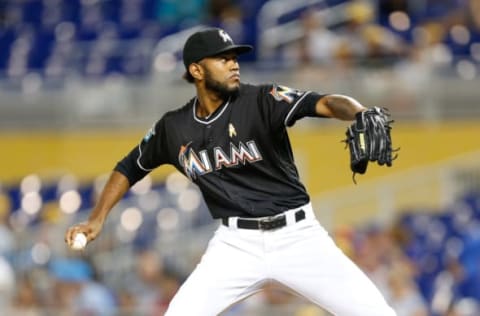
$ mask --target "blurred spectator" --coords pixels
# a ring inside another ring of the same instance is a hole
[[[447,316],[475,316],[479,315],[480,311],[479,301],[469,298],[463,298],[451,306],[451,308],[446,315]]]
[[[0,28],[4,26],[6,18],[6,3],[2,1],[1,3],[0,1]]]
[[[262,291],[243,302],[234,306],[222,315],[227,316],[250,315],[277,315],[282,316],[286,315],[305,316],[323,316],[324,314],[323,310],[318,307],[311,304],[307,304],[281,284],[274,282],[269,282],[262,287]]]
[[[480,43],[480,1],[476,0],[469,0],[467,6],[465,6],[465,9],[467,17],[467,22],[472,32],[472,41],[478,43]]]
[[[178,289],[181,283],[177,275],[166,271],[164,265],[162,258],[154,251],[146,248],[136,255],[136,274],[134,280],[129,281],[129,293],[124,293],[124,298],[129,300],[136,305],[135,310],[142,315],[153,315],[158,316],[163,315],[170,301]]]
[[[414,271],[409,261],[400,250],[393,233],[398,234],[398,230],[392,230],[382,225],[373,224],[364,231],[355,242],[356,243],[354,259],[359,265],[378,287],[392,307],[396,311],[398,316],[428,316],[428,308],[426,302],[417,288],[414,277]]]
[[[169,304],[178,290],[181,284],[180,280],[176,274],[170,273],[165,273],[162,279],[160,286],[160,295],[157,296],[157,300],[155,302],[153,310],[152,315],[157,316],[163,315],[166,311]]]
[[[302,30],[304,35],[300,41],[299,52],[296,58],[305,63],[316,63],[324,65],[336,62],[347,65],[373,65],[377,66],[388,65],[399,60],[407,55],[408,45],[402,38],[387,28],[375,22],[375,11],[372,3],[363,1],[352,1],[347,3],[345,10],[346,22],[329,28],[324,22],[320,14],[314,10],[307,10],[302,16]]]
[[[302,17],[302,24],[304,35],[300,42],[299,58],[303,63],[326,64],[331,63],[335,59],[340,42],[340,38],[332,31],[325,26],[323,20],[312,10],[308,10]]]
[[[406,12],[409,11],[409,2],[411,1],[405,0],[383,0],[378,2],[378,10],[380,15],[383,16],[387,16],[396,11],[402,11]]]
[[[93,267],[85,261],[80,259],[57,259],[50,263],[50,271],[55,281],[54,285],[55,297],[54,307],[59,310],[71,315],[93,315],[104,316],[115,315],[117,308],[116,303],[112,294],[106,287],[93,279],[94,275]]]
[[[135,315],[136,305],[136,303],[134,295],[126,287],[122,287],[119,289],[117,289],[117,297],[119,310],[128,315]]]
[[[419,292],[415,284],[408,266],[402,260],[394,263],[389,271],[388,280],[388,293],[387,299],[396,312],[398,316],[428,316],[428,308],[426,302]]]
[[[471,16],[470,17],[472,21],[472,23],[475,27],[480,28],[480,2],[476,0],[469,0],[468,2],[467,11],[470,12]]]
[[[227,19],[232,15],[236,16],[237,14],[241,14],[240,9],[235,3],[234,1],[230,0],[208,0],[208,13],[210,18],[214,21],[219,21]]]
[[[42,308],[42,303],[40,298],[38,294],[38,289],[35,288],[30,276],[24,276],[17,281],[16,292],[13,301],[13,306],[15,311],[18,315],[33,316],[42,315],[41,306]]]
[[[0,255],[0,315],[8,315],[11,305],[11,301],[13,294],[15,290],[15,275],[13,270],[9,263]]]
[[[281,285],[274,283],[268,283],[263,287],[263,291],[262,295],[263,295],[265,301],[272,305],[283,305],[287,304],[296,298],[289,292],[286,291]]]
[[[432,302],[434,312],[442,313],[446,312],[448,308],[454,305],[462,299],[468,297],[480,303],[480,234],[476,232],[477,228],[471,232],[465,232],[463,249],[458,258],[454,257],[448,258],[444,269],[435,277],[435,291]]]
[[[101,316],[116,315],[117,306],[115,305],[117,304],[112,293],[102,284],[98,282],[92,281],[82,283],[82,287],[78,296],[75,301],[74,307],[77,315],[97,315]]]
[[[5,256],[9,255],[14,250],[15,244],[13,233],[10,228],[8,221],[11,207],[9,197],[1,192],[0,188],[0,256]]]
[[[346,13],[349,19],[344,27],[341,28],[338,33],[341,39],[339,48],[337,54],[343,62],[364,64],[368,63],[375,62],[375,65],[389,64],[405,54],[405,44],[402,39],[388,29],[374,22],[374,8],[371,3],[362,1],[353,1],[347,6]]]
[[[230,35],[231,35],[235,42],[240,42],[244,41],[245,34],[244,33],[243,17],[243,13],[239,5],[238,5],[232,0],[208,0],[208,24],[219,27],[223,29]]]
[[[459,260],[463,268],[464,274],[464,278],[462,284],[461,283],[462,296],[466,297],[470,297],[480,302],[480,232],[478,232],[478,227],[475,227],[475,230],[469,233],[467,238],[465,238],[465,242],[464,249],[460,256]]]
[[[155,252],[147,249],[136,255],[136,265],[135,269],[136,273],[136,278],[134,286],[132,290],[137,304],[137,309],[144,315],[151,315],[154,309],[160,293],[159,285],[163,276],[163,263]]]
[[[353,259],[359,266],[370,278],[376,285],[382,293],[386,293],[388,290],[388,278],[390,267],[391,255],[391,242],[390,238],[382,228],[376,226],[369,227],[363,232],[359,232],[358,235],[354,241],[355,245],[355,251],[353,255]]]
[[[170,0],[157,0],[157,16],[159,21],[162,25],[179,27],[180,29],[190,27],[203,22],[205,18],[206,12],[205,13],[206,0],[184,0],[180,1]]]
[[[457,258],[450,258],[446,264],[446,268],[437,275],[434,282],[434,291],[432,299],[432,311],[435,313],[440,315],[447,314],[448,310],[453,306],[456,299],[462,296],[459,287],[465,278],[464,269]]]
[[[452,57],[449,48],[444,44],[447,34],[447,30],[440,22],[427,22],[418,26],[413,35],[413,48],[412,53],[413,60],[415,60],[422,64],[432,65],[450,62]]]

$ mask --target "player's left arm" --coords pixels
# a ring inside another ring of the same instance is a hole
[[[342,120],[355,120],[355,114],[362,111],[365,111],[366,109],[362,104],[353,98],[348,96],[337,94],[329,94],[323,96],[317,101],[315,109],[317,115],[323,117],[336,118]]]

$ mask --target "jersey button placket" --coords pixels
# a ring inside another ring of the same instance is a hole
[[[212,134],[212,124],[211,126],[210,124],[206,126],[206,131],[205,135],[206,139],[206,142],[208,145],[212,143],[213,142],[213,138],[211,134]]]

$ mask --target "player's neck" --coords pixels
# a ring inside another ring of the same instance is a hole
[[[197,96],[197,102],[196,115],[199,117],[207,117],[209,116],[217,110],[225,101],[224,99],[219,97],[218,95],[210,93],[198,93]]]

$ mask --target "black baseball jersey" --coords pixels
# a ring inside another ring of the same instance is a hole
[[[323,96],[313,92],[304,92],[278,85],[253,85],[241,84],[238,95],[227,100],[213,113],[206,118],[196,116],[197,98],[193,98],[185,106],[167,113],[156,123],[139,144],[123,160],[118,163],[115,169],[124,174],[132,185],[158,166],[165,164],[171,164],[198,185],[213,217],[220,218],[232,216],[253,217],[269,216],[309,203],[309,197],[304,186],[299,179],[286,127],[294,124],[296,120],[306,116],[315,116],[315,104]]]

